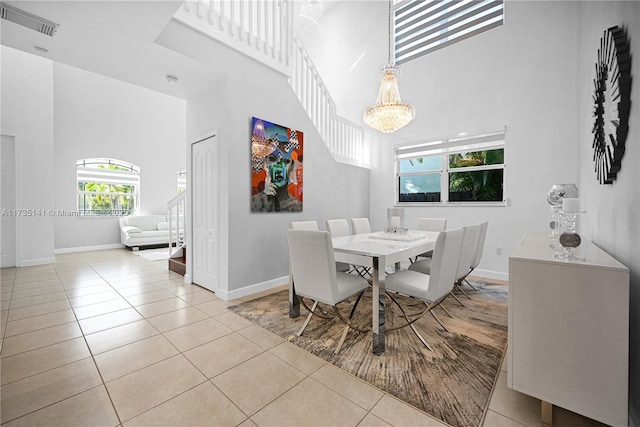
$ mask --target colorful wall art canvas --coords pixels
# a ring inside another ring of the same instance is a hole
[[[252,194],[251,199],[251,212],[301,212],[303,207],[303,133],[299,131],[253,117],[251,127]]]

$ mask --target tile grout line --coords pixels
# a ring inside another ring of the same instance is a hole
[[[71,307],[72,312],[75,318],[79,328],[82,334],[83,339],[88,350],[94,366],[99,376],[100,380],[110,402],[119,424],[122,425],[122,421],[120,415],[117,410],[114,403],[110,393],[107,387],[102,374],[98,366],[93,353],[89,345],[84,331],[81,326],[74,309]],[[69,300],[69,305],[72,306],[70,301]],[[55,270],[55,264],[54,267]],[[57,269],[56,272],[57,275]]]

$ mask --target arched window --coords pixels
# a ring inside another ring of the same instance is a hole
[[[78,212],[80,216],[124,216],[136,214],[139,210],[140,168],[128,162],[114,159],[98,158],[77,160],[77,200]]]

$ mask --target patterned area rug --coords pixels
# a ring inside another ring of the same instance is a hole
[[[300,317],[291,320],[288,316],[288,291],[282,291],[233,306],[229,309],[380,389],[453,426],[478,427],[482,422],[506,347],[507,339],[507,286],[488,282],[471,281],[478,291],[467,291],[471,298],[459,297],[464,307],[450,297],[443,304],[451,317],[438,307],[436,314],[450,332],[444,331],[430,315],[423,316],[415,325],[434,351],[427,350],[408,327],[386,332],[386,352],[381,357],[372,354],[372,334],[350,331],[343,347],[338,355],[332,354],[342,332],[343,323],[336,319],[327,320],[314,316],[301,338],[294,336],[308,314],[302,306]],[[369,290],[362,299],[354,317],[354,325],[365,329],[371,321],[371,294]],[[403,322],[400,312],[396,306],[387,303],[387,327],[392,328]],[[353,301],[339,305],[342,313],[347,317]],[[399,296],[398,301],[405,306],[416,302]],[[330,316],[334,310],[327,308]],[[411,312],[420,308],[414,307]]]

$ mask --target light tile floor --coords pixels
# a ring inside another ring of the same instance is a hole
[[[224,301],[199,286],[184,284],[183,277],[167,270],[166,261],[151,262],[124,249],[57,255],[55,264],[1,270],[1,360],[1,422],[3,426],[154,426],[245,426],[266,425],[289,426],[316,425],[361,426],[440,426],[444,424],[227,310],[238,301]],[[506,373],[503,366],[484,421],[485,426],[540,426],[540,401],[506,388]],[[600,424],[559,408],[554,408],[555,426],[596,426]]]

